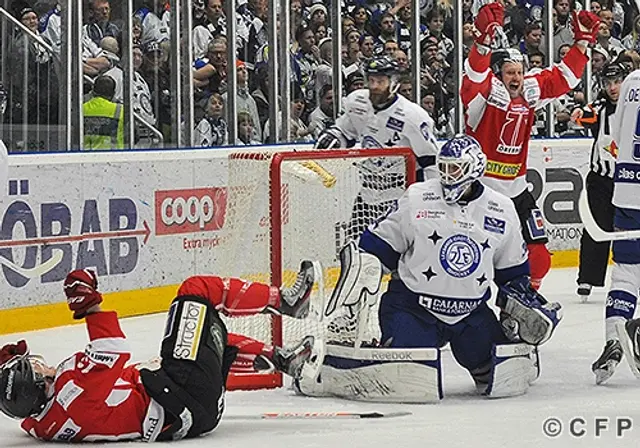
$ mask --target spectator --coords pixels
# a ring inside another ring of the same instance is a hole
[[[622,42],[624,47],[629,50],[633,50],[640,51],[640,38],[639,40],[640,32],[640,14],[635,19],[633,23],[633,27],[631,32],[623,38]]]
[[[435,6],[426,16],[428,31],[427,35],[435,39],[438,44],[438,50],[446,59],[454,48],[453,41],[443,33],[445,20],[445,13],[443,9]]]
[[[319,42],[323,40],[328,36],[327,27],[325,24],[319,24],[311,27],[314,33],[314,37],[316,42]]]
[[[315,140],[323,130],[334,124],[333,112],[334,110],[333,106],[334,94],[333,89],[331,85],[324,85],[319,92],[319,96],[318,107],[309,114],[309,128],[312,130]]]
[[[536,70],[542,70],[545,65],[545,55],[539,51],[535,51],[528,54],[529,64],[529,69],[531,70],[535,69]]]
[[[118,61],[111,52],[111,54],[106,52],[97,44],[91,40],[85,27],[83,27],[82,34],[82,46],[83,50],[82,54],[83,66],[83,73],[88,76],[94,78],[105,72],[114,66]]]
[[[193,137],[193,145],[197,147],[207,147],[222,146],[228,144],[228,129],[227,124],[223,116],[223,101],[220,93],[213,93],[206,99],[205,115],[196,126]]]
[[[400,78],[398,85],[398,93],[406,98],[411,101],[413,101],[412,95],[413,89],[411,76],[405,75]]]
[[[154,43],[159,43],[169,39],[169,29],[165,21],[162,20],[165,10],[164,0],[143,0],[143,6],[135,12],[134,17],[140,21],[142,29],[141,41],[141,45],[145,46]]]
[[[345,88],[346,96],[356,90],[363,89],[365,86],[365,80],[363,74],[359,71],[354,71],[346,77]]]
[[[332,65],[332,59],[333,47],[331,38],[326,38],[318,44],[320,55],[320,62],[316,70],[316,81],[315,85],[316,89],[316,104],[319,104],[321,96],[320,92],[325,85],[332,85],[333,72]]]
[[[537,22],[526,24],[523,38],[520,42],[519,47],[520,52],[524,54],[524,55],[528,55],[532,52],[540,52],[540,48],[542,40],[543,35],[542,26]]]
[[[359,45],[360,51],[362,58],[367,59],[373,57],[374,53],[374,49],[375,45],[373,36],[367,34],[363,34],[360,38]]]
[[[208,45],[207,57],[196,61],[194,65],[195,70],[193,75],[194,79],[194,85],[198,88],[204,90],[209,93],[212,92],[223,93],[226,89],[227,57],[227,48],[226,39],[222,38],[216,38]]]
[[[326,7],[321,3],[313,3],[309,8],[309,26],[313,29],[319,25],[323,25],[327,26],[327,21],[328,15]]]
[[[268,69],[267,65],[262,65],[256,70],[255,75],[257,88],[251,93],[251,95],[255,102],[257,107],[259,118],[259,123],[264,132],[265,126],[269,116],[270,88]]]
[[[254,134],[250,140],[260,142],[262,134],[258,110],[256,102],[253,97],[249,94],[248,87],[248,72],[246,65],[243,61],[236,61],[237,79],[236,106],[236,111],[248,113],[252,119],[252,126],[254,130]],[[222,96],[225,108],[228,100],[228,94],[226,91]]]
[[[115,23],[111,21],[111,9],[110,0],[91,0],[89,3],[89,23],[85,26],[88,37],[99,46],[103,38],[108,37],[112,37],[116,39],[120,39],[120,29]]]
[[[93,87],[93,98],[83,104],[84,129],[83,150],[97,150],[120,149],[124,149],[124,123],[123,106],[112,101],[115,93],[115,82],[111,77],[102,75],[95,80]]]
[[[409,66],[409,62],[407,54],[402,50],[398,49],[400,50],[396,50],[393,56],[397,63],[400,71],[408,71],[410,67]]]
[[[353,9],[351,14],[352,20],[352,26],[358,30],[360,34],[370,34],[371,29],[369,28],[370,14],[366,7],[359,5]]]
[[[376,53],[382,53],[384,45],[387,41],[391,40],[396,41],[397,37],[397,33],[395,17],[390,13],[385,13],[381,15],[380,24],[380,29],[379,33],[375,42],[376,49]]]
[[[7,115],[10,122],[15,123],[25,123],[45,125],[58,123],[58,79],[56,75],[54,60],[51,54],[42,46],[18,29],[9,46],[9,54],[7,60],[7,74],[9,78],[10,107]],[[25,27],[35,34],[39,35],[37,14],[31,7],[23,3],[14,5],[17,10],[15,15]]]
[[[390,40],[386,42],[385,43],[383,49],[384,54],[392,58],[394,57],[395,52],[399,50],[399,48],[398,43],[394,40]]]
[[[600,25],[599,32],[597,38],[597,45],[598,45],[608,52],[611,59],[615,59],[618,54],[622,53],[625,49],[621,42],[617,39],[611,36],[610,29],[608,25],[604,21]],[[604,10],[600,12],[602,13],[609,12]]]
[[[558,49],[557,54],[558,52],[558,57],[556,61],[556,62],[560,62],[565,56],[571,48],[571,45],[567,44],[562,44]]]
[[[397,33],[397,41],[400,49],[408,53],[411,45],[412,9],[412,3],[408,0],[397,0],[395,6],[390,10],[393,12],[397,9],[396,15]],[[427,32],[427,28],[424,24],[420,24],[419,34],[423,35]]]
[[[560,46],[564,44],[568,44],[572,45],[574,40],[572,26],[572,20],[570,15],[571,9],[569,0],[555,0],[554,15],[554,51],[557,51]]]
[[[292,69],[296,76],[296,83],[301,89],[309,105],[315,105],[315,73],[320,62],[319,48],[315,44],[315,40],[313,32],[308,26],[302,25],[296,31],[295,38],[299,45],[298,50],[293,56],[293,60]]]
[[[299,143],[308,143],[313,141],[313,130],[306,125],[302,119],[305,110],[306,104],[305,98],[301,88],[295,84],[291,86],[291,95],[292,99],[290,107],[291,113],[289,126],[290,134],[289,136],[284,135],[284,131],[281,126],[281,114],[278,113],[276,120],[280,128],[281,138],[285,141]],[[270,144],[274,142],[270,137],[269,118],[264,127],[264,142]]]
[[[256,131],[254,127],[254,122],[252,116],[246,112],[242,111],[237,114],[238,130],[238,139],[235,144],[239,146],[246,145],[259,145],[262,143],[254,138]]]

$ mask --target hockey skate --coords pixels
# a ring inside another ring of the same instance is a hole
[[[293,286],[289,288],[281,287],[281,302],[279,310],[282,314],[290,316],[295,318],[302,319],[306,318],[309,314],[311,293],[316,277],[316,272],[319,272],[319,265],[308,260],[302,262],[295,282]]]
[[[617,340],[608,340],[605,345],[602,353],[598,359],[592,364],[592,370],[596,377],[596,384],[600,385],[606,382],[614,373],[623,356],[623,351],[620,342]]]
[[[258,355],[254,360],[254,368],[259,371],[263,371],[271,372],[276,370],[285,373],[294,378],[299,377],[304,363],[310,358],[314,341],[314,336],[307,336],[296,346],[288,348],[275,347],[273,356],[271,358],[265,355]]]
[[[582,303],[586,303],[591,293],[592,287],[592,285],[584,283],[580,283],[582,284],[579,284],[576,292],[581,302]]]
[[[633,319],[626,322],[619,322],[616,324],[616,328],[622,349],[627,358],[628,363],[632,372],[636,378],[640,379],[640,319]]]

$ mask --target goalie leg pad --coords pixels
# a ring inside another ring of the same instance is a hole
[[[517,396],[522,395],[527,391],[534,378],[537,378],[537,369],[534,363],[534,359],[537,359],[533,352],[534,347],[527,344],[522,343],[518,344],[511,344],[495,345],[492,356],[492,366],[491,373],[485,394],[490,398],[500,398]]]
[[[354,242],[350,242],[340,250],[340,262],[341,266],[340,275],[338,281],[330,299],[325,308],[325,317],[330,316],[338,307],[343,306],[352,307],[360,303],[367,295],[374,296],[378,293],[380,287],[382,275],[382,266],[379,260],[374,256],[368,253],[360,252]]]
[[[296,382],[297,392],[310,396],[333,396],[357,401],[403,403],[431,403],[439,401],[443,397],[442,387],[439,349],[433,348],[409,349],[373,348],[359,348],[327,345],[325,356],[317,371],[317,376],[303,374]]]

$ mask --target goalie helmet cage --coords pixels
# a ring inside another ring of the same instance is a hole
[[[387,148],[383,149],[321,150],[307,150],[272,152],[237,152],[230,154],[227,186],[227,204],[218,257],[220,275],[236,277],[288,287],[293,285],[301,261],[307,259],[321,262],[323,271],[325,295],[329,296],[336,283],[339,272],[339,248],[356,237],[370,224],[385,214],[390,206],[415,179],[416,169],[415,156],[410,148]],[[262,314],[257,316],[225,318],[229,331],[249,336],[275,346],[295,344],[308,334],[321,335],[327,323],[321,324],[311,317],[302,320]],[[282,374],[241,371],[232,368],[227,383],[227,389],[259,389],[281,387],[283,383]],[[320,299],[316,290],[312,297],[313,304]]]

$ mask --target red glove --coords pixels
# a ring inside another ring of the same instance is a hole
[[[74,312],[73,319],[81,319],[85,317],[89,308],[101,303],[103,299],[101,295],[97,290],[98,283],[96,273],[87,269],[81,269],[72,271],[68,274],[64,282],[64,291],[66,296],[69,309]]]
[[[494,3],[490,3],[480,8],[479,12],[475,20],[475,28],[474,35],[475,41],[478,45],[482,45],[489,48],[494,38],[495,31],[497,27],[502,27],[504,22],[504,6],[500,3],[496,2]]]
[[[16,356],[24,355],[28,353],[28,348],[27,344],[25,340],[21,340],[16,344],[8,344],[4,345],[0,351],[0,367]]]
[[[585,41],[591,44],[596,42],[600,24],[600,18],[595,14],[589,11],[581,11],[577,15],[575,11],[572,14],[573,22],[574,42]]]

